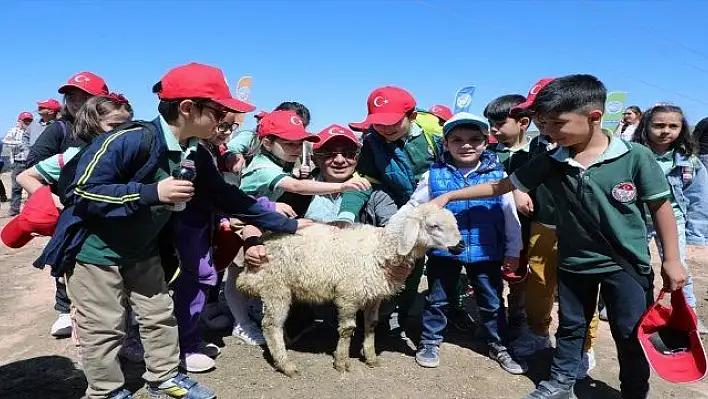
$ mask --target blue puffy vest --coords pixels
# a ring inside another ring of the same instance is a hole
[[[447,204],[446,208],[455,215],[461,235],[466,247],[462,254],[455,256],[446,251],[432,250],[431,255],[454,258],[467,263],[503,260],[505,253],[506,236],[505,231],[505,221],[501,196],[482,199],[454,201]],[[429,181],[430,198],[434,198],[444,193],[466,187],[488,182],[496,182],[504,179],[504,170],[496,155],[489,151],[485,151],[481,156],[479,168],[465,177],[462,173],[449,163],[436,163],[430,166]],[[445,153],[446,159],[450,155]]]

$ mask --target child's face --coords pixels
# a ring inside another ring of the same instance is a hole
[[[595,126],[599,127],[599,124],[602,117],[602,112],[596,110],[589,113],[568,112],[555,115],[539,115],[539,120],[545,134],[549,136],[552,140],[562,146],[569,147],[579,144],[588,142],[594,131]]]
[[[91,95],[77,88],[69,88],[66,92],[64,97],[66,108],[69,114],[73,117],[75,117],[78,111],[91,96]]]
[[[408,134],[412,120],[415,116],[410,117],[406,114],[397,124],[391,125],[384,125],[374,124],[373,128],[385,141],[390,142],[394,142],[404,137]]]
[[[316,164],[320,169],[323,177],[326,182],[343,182],[349,179],[354,173],[356,167],[359,154],[359,148],[355,145],[348,141],[340,140],[331,140],[321,148],[314,152],[313,157]]]
[[[272,136],[269,138],[264,139],[263,146],[275,156],[279,159],[290,163],[295,162],[302,153],[303,144],[303,140],[292,141]]]
[[[458,166],[475,166],[479,161],[480,157],[487,147],[487,138],[478,127],[468,126],[461,126],[456,128],[447,135],[445,139],[445,145],[450,154]]]
[[[518,121],[508,116],[504,121],[490,121],[490,133],[496,137],[498,141],[506,145],[515,142],[522,133],[523,132],[521,120]]]
[[[221,122],[219,122],[213,132],[212,137],[208,141],[212,144],[219,146],[226,143],[230,138],[233,131],[238,128],[237,123],[238,113],[229,112],[224,117]]]
[[[114,130],[114,128],[130,120],[131,116],[129,112],[123,107],[122,107],[107,114],[99,121],[99,125],[103,132],[108,132]]]
[[[664,151],[669,148],[674,141],[679,137],[683,126],[681,114],[676,112],[656,112],[653,116],[649,126],[648,137],[648,141],[653,144],[652,146]]]

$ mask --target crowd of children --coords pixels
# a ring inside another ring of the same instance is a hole
[[[57,281],[56,308],[61,314],[51,331],[54,336],[73,336],[88,383],[86,398],[130,398],[117,357],[145,362],[149,397],[214,398],[216,393],[184,374],[212,370],[221,348],[203,341],[203,326],[229,329],[243,343],[263,346],[258,299],[245,297],[234,284],[244,262],[268,268],[260,236],[266,231],[292,234],[314,222],[331,224],[337,230],[359,222],[383,227],[399,209],[432,201],[454,213],[466,248],[459,256],[436,250],[416,264],[385,319],[388,333],[417,347],[415,360],[421,367],[439,367],[439,347],[449,326],[457,326],[460,313],[460,274],[464,267],[479,310],[478,325],[488,347],[488,355],[510,374],[527,373],[526,359],[551,346],[550,329],[554,299],[559,302],[559,323],[550,377],[524,398],[570,398],[575,381],[586,377],[595,364],[593,346],[598,334],[598,301],[601,296],[617,348],[623,398],[645,398],[649,390],[649,368],[634,332],[641,315],[653,301],[653,275],[647,245],[652,238],[658,242],[665,290],[683,290],[690,306],[697,306],[685,245],[708,245],[708,176],[680,107],[659,103],[642,114],[630,141],[601,129],[607,90],[597,78],[586,74],[542,79],[526,95],[503,95],[486,106],[483,117],[437,105],[423,112],[410,92],[390,85],[374,89],[367,100],[368,114],[362,123],[332,124],[316,134],[309,133],[310,111],[298,102],[283,102],[274,111],[258,113],[255,132],[239,131],[238,118],[256,107],[233,97],[220,69],[195,63],[174,67],[152,88],[159,100],[157,117],[150,122],[135,121],[128,99],[110,92],[104,80],[90,72],[77,73],[59,91],[65,98],[58,120],[55,100],[38,104],[46,127],[31,147],[27,133],[33,114],[24,111],[4,143],[13,147],[13,219],[1,232],[6,245],[19,248],[37,234],[53,236],[34,266],[49,267]],[[428,286],[422,317],[414,320],[411,310],[424,272]],[[305,306],[293,309],[291,317],[311,322],[318,310]],[[407,333],[414,324],[422,324],[421,340],[415,346]],[[22,211],[15,189],[31,194]],[[533,122],[540,134],[529,141],[526,133]],[[42,227],[35,222],[42,207]],[[510,292],[504,304],[505,281]]]

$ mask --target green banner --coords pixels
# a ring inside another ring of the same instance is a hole
[[[614,128],[622,119],[628,92],[615,91],[608,93],[605,105],[605,111],[603,116],[602,125],[605,128]]]

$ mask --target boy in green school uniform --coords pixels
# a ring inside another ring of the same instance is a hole
[[[665,249],[662,260],[663,289],[674,291],[682,287],[687,277],[679,257],[677,229],[669,198],[671,193],[662,171],[647,148],[612,138],[602,131],[601,122],[607,93],[603,84],[595,77],[588,75],[569,75],[552,81],[538,93],[531,110],[545,126],[546,134],[560,146],[556,149],[538,156],[519,168],[509,177],[497,183],[481,184],[445,194],[432,201],[442,206],[450,201],[501,195],[516,188],[527,192],[544,183],[552,194],[557,208],[559,325],[556,337],[556,349],[551,367],[550,380],[541,382],[535,391],[524,397],[530,399],[571,398],[589,324],[596,309],[598,292],[602,293],[607,307],[612,334],[617,347],[622,398],[646,398],[649,390],[649,367],[634,331],[643,313],[653,300],[652,282],[653,276],[646,241],[646,228],[643,215],[644,204],[648,205]]]

